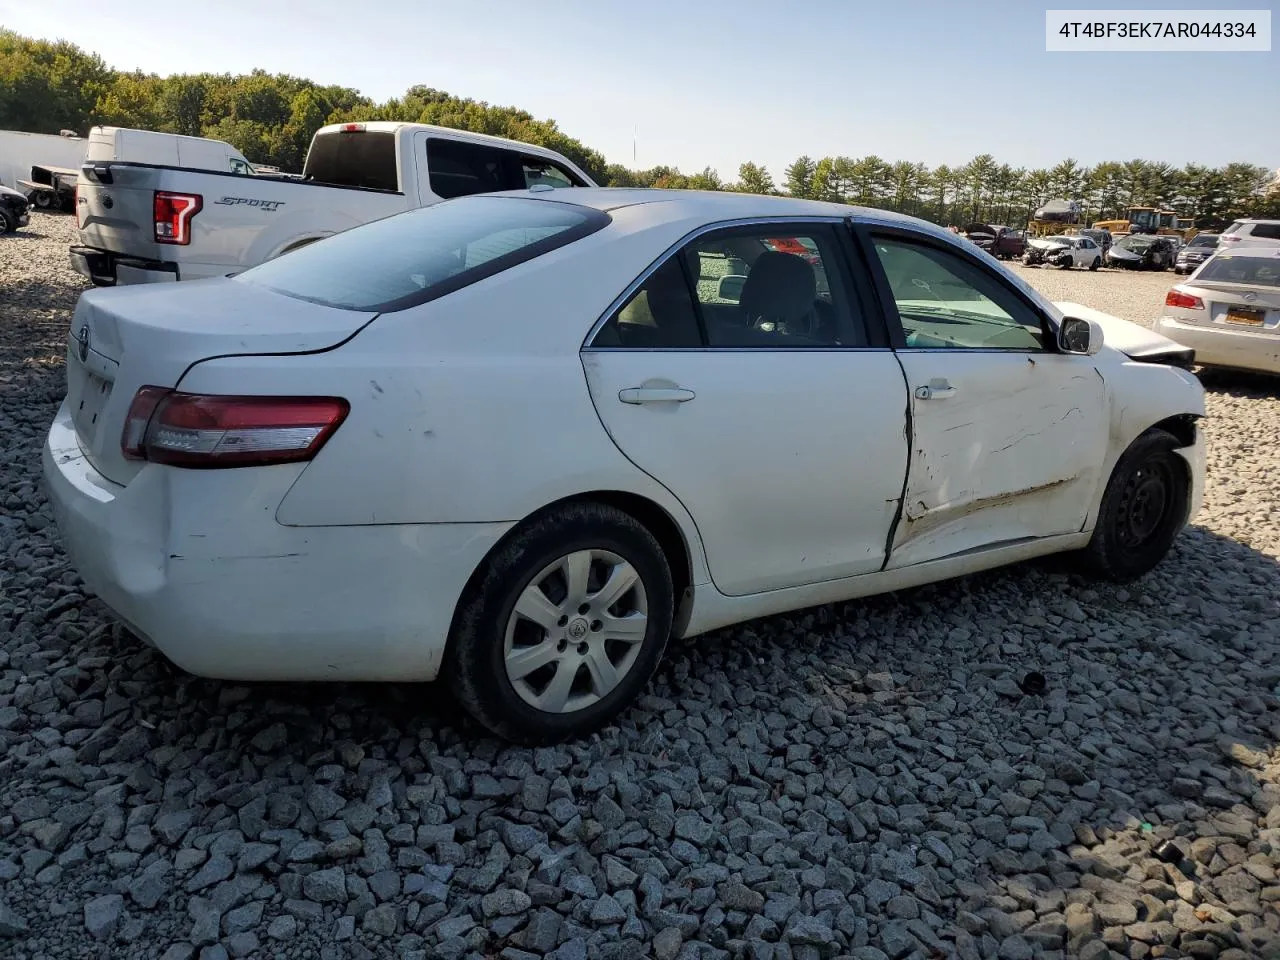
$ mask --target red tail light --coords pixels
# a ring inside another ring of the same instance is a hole
[[[311,460],[348,415],[349,403],[342,398],[197,395],[144,385],[134,397],[122,435],[122,452],[129,459],[194,468],[255,466]]]
[[[202,208],[202,199],[201,195],[185,194],[156,191],[154,195],[154,238],[157,243],[184,245],[189,244],[191,239],[190,221]]]
[[[362,132],[366,130],[366,127],[364,123],[345,123],[340,128],[342,132]]]
[[[1165,304],[1167,306],[1189,309],[1203,309],[1204,305],[1203,300],[1197,296],[1191,295],[1174,288],[1169,291],[1166,297]]]

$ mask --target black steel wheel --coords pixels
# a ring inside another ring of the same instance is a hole
[[[1104,579],[1121,582],[1137,579],[1158,565],[1164,558],[1187,521],[1191,495],[1189,469],[1176,450],[1184,444],[1166,431],[1153,428],[1137,438],[1116,464],[1103,496],[1091,541],[1081,557],[1090,572]]]

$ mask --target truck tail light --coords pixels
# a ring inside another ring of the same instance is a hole
[[[157,243],[180,245],[188,245],[191,239],[190,221],[202,209],[203,201],[200,195],[156,191],[154,195],[154,238]]]
[[[1169,291],[1166,297],[1165,304],[1167,306],[1188,309],[1203,309],[1204,305],[1203,301],[1200,297],[1188,294],[1175,288]]]
[[[345,123],[340,126],[341,132],[364,132],[367,126],[363,123]]]
[[[342,398],[204,395],[179,392],[160,387],[143,386],[134,397],[120,441],[125,458],[191,468],[212,468],[269,465],[311,460],[346,418],[350,405]]]

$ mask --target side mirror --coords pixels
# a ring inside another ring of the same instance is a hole
[[[720,277],[717,286],[717,299],[735,302],[739,302],[747,278],[743,275],[729,274]]]
[[[1097,322],[1068,316],[1063,319],[1058,332],[1058,346],[1063,353],[1092,356],[1099,352],[1104,342],[1103,328]]]

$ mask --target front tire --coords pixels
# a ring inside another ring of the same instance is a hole
[[[1087,572],[1099,578],[1121,583],[1136,580],[1154,568],[1164,559],[1187,520],[1190,501],[1190,479],[1186,465],[1176,451],[1182,444],[1167,431],[1153,428],[1139,436],[1117,462],[1103,496],[1094,532],[1080,559]]]
[[[655,672],[670,634],[674,606],[672,576],[661,547],[651,533],[631,515],[600,503],[577,503],[547,510],[531,519],[487,558],[465,593],[455,619],[443,673],[462,705],[479,723],[498,736],[517,743],[546,744],[583,736],[610,722],[633,701]]]
[[[0,234],[4,234],[12,232],[16,229],[16,224],[11,220],[9,216],[4,210],[0,210]]]
[[[1089,268],[1092,271],[1097,271],[1101,267],[1102,263],[1100,258],[1095,257]]]

